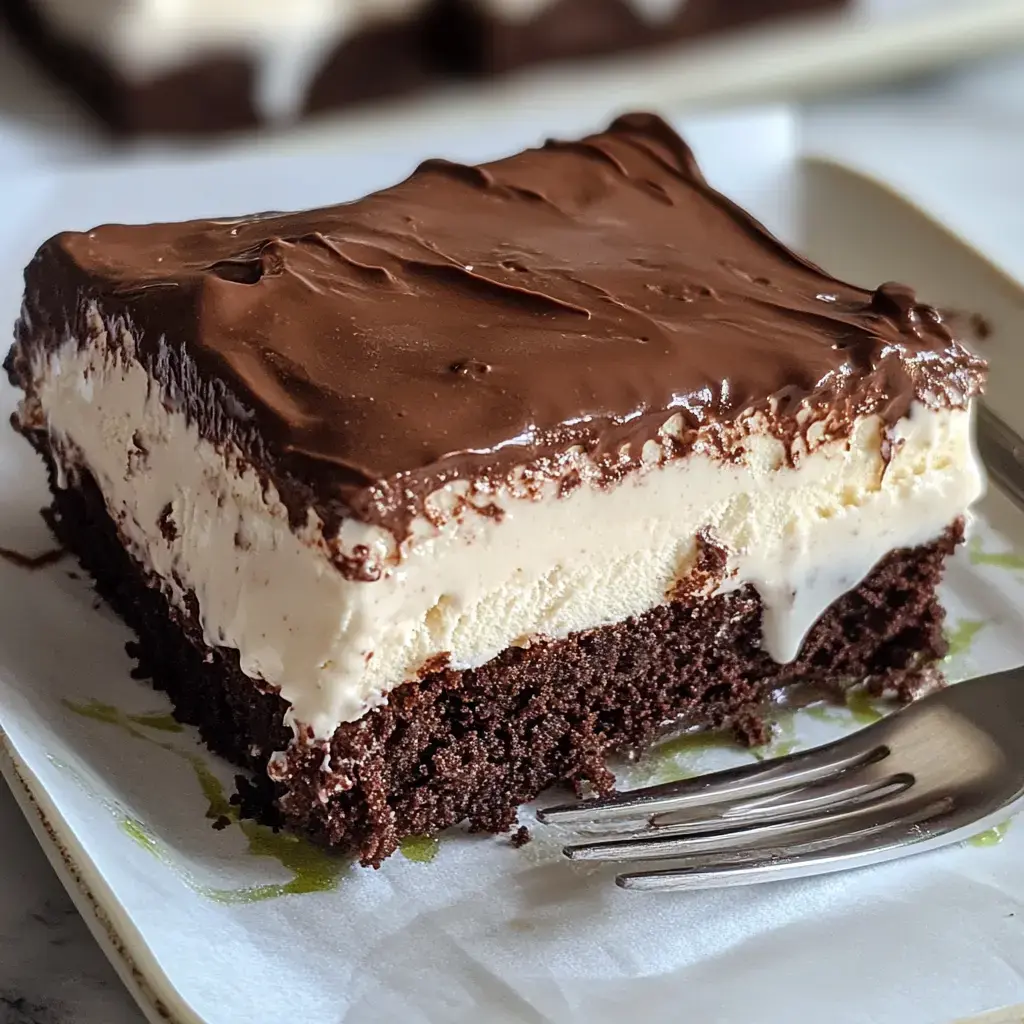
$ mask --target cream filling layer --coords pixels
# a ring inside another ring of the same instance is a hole
[[[794,659],[809,628],[836,598],[859,583],[889,550],[931,542],[983,492],[983,475],[972,444],[972,420],[968,410],[931,410],[920,404],[890,432],[891,459],[883,459],[881,422],[872,416],[860,420],[849,440],[823,442],[790,466],[781,443],[763,434],[749,436],[743,461],[728,464],[701,452],[664,462],[658,444],[647,443],[648,464],[613,486],[599,487],[580,454],[581,485],[565,496],[507,488],[486,497],[503,515],[483,514],[466,501],[466,486],[448,486],[431,497],[434,524],[422,517],[400,550],[384,529],[348,520],[335,540],[328,542],[315,515],[296,533],[277,494],[235,453],[205,441],[182,414],[167,410],[160,391],[134,357],[134,340],[124,331],[113,350],[97,316],[95,341],[70,340],[33,369],[34,385],[20,412],[25,422],[48,428],[72,482],[78,466],[92,472],[129,550],[179,607],[193,591],[208,644],[237,649],[244,673],[277,687],[291,706],[290,721],[326,738],[342,722],[356,720],[441,652],[456,670],[480,666],[507,647],[623,621],[661,604],[694,567],[701,533],[728,550],[728,574],[705,592],[724,592],[752,583],[764,601],[764,646],[780,663]],[[373,582],[346,579],[333,561],[364,544],[382,575]]]
[[[199,57],[213,53],[241,53],[252,58],[257,69],[255,104],[267,120],[291,119],[300,112],[315,77],[336,47],[367,26],[406,19],[425,7],[428,0],[34,0],[50,24],[64,36],[102,55],[130,79],[144,80],[184,67]]]

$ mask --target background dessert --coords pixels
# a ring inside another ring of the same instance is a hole
[[[309,0],[173,0],[169,3],[150,0],[7,0],[1,12],[26,46],[62,81],[114,130],[124,133],[205,133],[293,121],[311,112],[412,91],[428,80],[430,61],[422,35],[423,18],[430,0],[339,0],[333,4]]]
[[[128,0],[8,0],[0,11],[23,43],[114,130],[126,134],[218,132],[258,125],[285,125],[306,115],[380,97],[413,93],[441,77],[475,72],[491,75],[524,65],[618,51],[708,35],[764,20],[844,6],[845,0],[660,0],[547,0],[525,3],[499,0],[309,0],[280,3],[275,0]]]

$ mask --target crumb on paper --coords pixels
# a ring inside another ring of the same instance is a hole
[[[737,716],[733,724],[734,735],[740,744],[747,747],[760,747],[770,745],[774,729],[759,712],[744,712]]]
[[[993,328],[991,322],[981,314],[977,313],[971,313],[968,319],[971,328],[977,341],[986,341],[993,335]]]
[[[532,836],[527,826],[520,826],[512,835],[510,839],[510,844],[516,849],[520,849],[528,844],[532,841]]]
[[[63,547],[51,549],[35,555],[29,555],[14,549],[0,546],[0,559],[5,561],[19,568],[27,570],[40,570],[63,559],[67,553]]]

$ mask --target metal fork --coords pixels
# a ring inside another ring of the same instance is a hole
[[[673,865],[621,874],[615,879],[622,888],[645,890],[693,889],[762,882],[829,873],[883,862],[962,841],[1004,820],[1024,805],[1024,667],[947,687],[856,733],[826,745],[791,756],[683,781],[538,811],[541,822],[609,833],[601,839],[565,847],[564,853],[574,861],[673,861]]]
[[[537,812],[541,822],[605,834],[602,839],[566,846],[565,855],[576,861],[673,861],[672,866],[620,874],[615,881],[623,888],[646,890],[694,889],[756,883],[835,872],[888,861],[962,841],[996,824],[1024,806],[1024,667],[945,688],[854,734],[815,749],[755,765]],[[980,401],[977,405],[977,447],[993,481],[1024,511],[1024,440]]]

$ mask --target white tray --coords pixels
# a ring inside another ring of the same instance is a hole
[[[204,812],[218,802],[232,770],[201,750],[191,731],[169,731],[164,700],[130,678],[124,630],[64,563],[31,573],[0,564],[0,766],[57,872],[149,1019],[180,1024],[280,1021],[620,1021],[627,1012],[652,1020],[932,1024],[1024,1000],[1024,943],[1018,921],[1024,913],[1024,825],[971,845],[856,874],[742,890],[643,899],[614,889],[605,873],[571,867],[543,830],[520,852],[500,838],[448,835],[439,844],[412,844],[377,872],[358,870],[258,829],[213,831]],[[411,159],[398,151],[346,160],[233,161],[32,179],[7,190],[2,218],[15,251],[11,265],[0,268],[0,318],[17,312],[16,276],[33,243],[52,229],[104,220],[285,207],[342,196],[324,184],[326,168],[352,195],[402,174]],[[971,309],[988,315],[996,330],[990,352],[1003,373],[1013,372],[1011,338],[1024,324],[1022,292],[987,263],[908,208],[835,172],[816,171],[804,196],[817,208],[844,212],[860,226],[860,246],[842,240],[843,225],[816,216],[809,246],[853,274],[901,277],[959,303],[957,274],[966,274]],[[951,568],[947,598],[958,649],[947,668],[956,677],[1024,661],[1024,559],[1024,523],[997,494],[986,502],[979,537]],[[796,236],[792,125],[784,113],[700,123],[689,130],[711,178],[785,234]],[[35,512],[46,500],[41,471],[24,444],[5,431],[0,434],[0,544],[28,552],[49,546]],[[831,737],[863,720],[860,712],[809,712],[784,721],[771,753]],[[698,745],[635,768],[634,782],[666,770],[701,770],[750,757],[732,748]],[[1013,409],[997,372],[993,395],[1004,416]],[[902,248],[863,226],[894,226]],[[521,139],[495,138],[481,149],[513,149]]]

